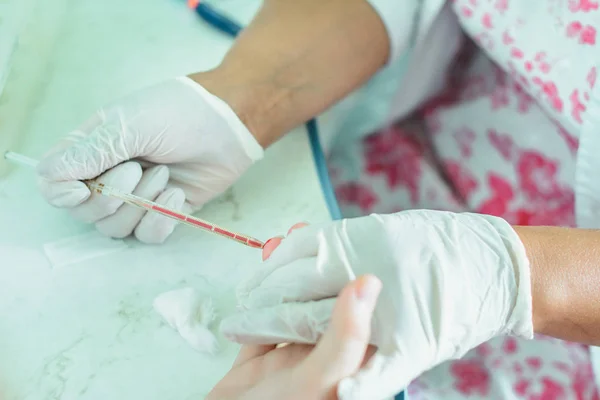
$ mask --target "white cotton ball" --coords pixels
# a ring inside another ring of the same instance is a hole
[[[204,353],[213,354],[218,350],[218,341],[214,334],[210,331],[209,327],[216,318],[216,312],[211,297],[202,298],[201,294],[193,288],[186,288],[170,291],[159,295],[154,301],[153,306],[157,313],[174,329],[196,350]]]
[[[197,315],[201,325],[209,327],[215,320],[217,316],[215,307],[214,306],[212,298],[208,298],[203,302],[201,302],[199,309],[199,315]]]
[[[200,325],[196,325],[194,326],[184,326],[179,331],[180,335],[186,340],[191,347],[200,352],[210,354],[212,355],[216,353],[218,349],[218,341],[214,334],[208,329]]]

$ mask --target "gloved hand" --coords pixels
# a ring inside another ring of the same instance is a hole
[[[391,215],[375,215],[298,229],[285,238],[256,275],[239,286],[238,299],[243,311],[224,320],[220,329],[228,339],[242,343],[263,344],[287,342],[315,343],[328,325],[335,297],[348,281],[359,275],[374,274],[384,283],[372,321],[371,343],[378,347],[377,353],[361,371],[340,383],[338,394],[340,399],[382,399],[400,392],[419,375],[446,360],[459,358],[471,349],[497,335],[507,334],[531,338],[533,333],[530,267],[522,242],[510,225],[502,219],[489,216],[430,211],[409,211]]]
[[[264,151],[246,127],[227,104],[187,77],[183,77],[164,82],[137,92],[101,109],[81,127],[65,137],[38,166],[40,189],[45,198],[56,207],[69,208],[73,216],[89,223],[95,223],[98,230],[111,237],[122,238],[134,233],[139,240],[149,243],[159,243],[165,240],[174,228],[175,222],[162,216],[146,213],[114,199],[91,193],[80,180],[96,178],[103,183],[179,210],[194,211],[226,189],[254,162],[262,158]]]

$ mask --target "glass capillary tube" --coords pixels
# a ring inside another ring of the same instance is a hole
[[[5,158],[6,159],[16,164],[22,165],[23,166],[27,166],[32,168],[36,168],[39,162],[38,161],[23,155],[13,152],[6,152],[4,156]]]
[[[231,231],[196,217],[178,212],[167,208],[157,203],[139,197],[134,195],[122,192],[114,188],[108,187],[101,183],[93,181],[85,181],[84,183],[93,191],[103,195],[119,199],[130,205],[152,212],[158,213],[182,223],[211,232],[236,241],[251,247],[260,249],[264,247],[264,243],[252,237]]]
[[[117,198],[130,205],[151,212],[155,212],[182,223],[210,232],[246,245],[253,248],[261,249],[265,246],[263,242],[255,238],[228,230],[199,218],[169,209],[159,204],[132,194],[126,193],[92,180],[83,181],[91,191],[110,197]],[[7,152],[4,156],[8,160],[18,164],[34,168],[37,166],[38,162],[28,157],[12,152]]]

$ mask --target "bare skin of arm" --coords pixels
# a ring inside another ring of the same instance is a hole
[[[534,330],[538,333],[570,341],[592,345],[600,346],[600,231],[580,229],[551,227],[514,227],[525,245],[531,266]]]
[[[267,147],[290,130],[323,111],[365,82],[385,64],[389,56],[389,38],[384,25],[376,12],[366,0],[266,0],[254,20],[242,33],[228,53],[219,67],[211,71],[194,74],[190,77],[228,103],[247,126],[263,147]]]

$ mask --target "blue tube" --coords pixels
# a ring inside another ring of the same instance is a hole
[[[318,130],[318,125],[316,119],[311,119],[306,125],[307,130],[317,172],[321,185],[324,197],[332,219],[337,220],[342,219],[342,216],[332,183],[331,182],[325,158],[320,141]]]
[[[237,36],[242,29],[242,27],[225,16],[212,7],[204,3],[199,3],[195,9],[196,13],[205,21],[218,30],[229,35],[233,37]]]
[[[326,161],[320,141],[318,131],[318,125],[316,119],[312,119],[306,123],[309,140],[313,155],[317,173],[328,209],[332,219],[337,220],[341,219],[342,215],[336,198],[334,189],[332,185],[327,167]],[[237,36],[243,28],[213,8],[204,3],[200,3],[195,9],[196,13],[206,22],[220,31],[228,34],[233,37]],[[395,397],[395,400],[405,400],[404,391]]]

